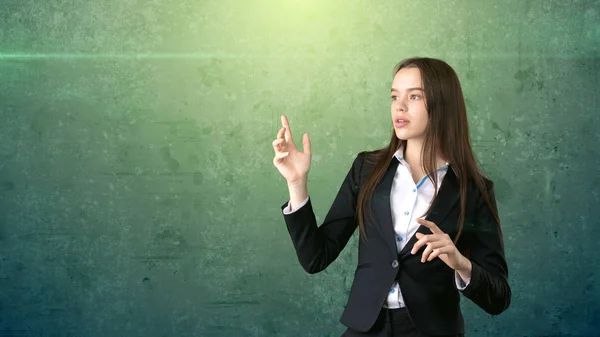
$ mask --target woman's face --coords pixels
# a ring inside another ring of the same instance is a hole
[[[400,140],[423,140],[428,121],[428,113],[425,106],[425,95],[420,72],[418,68],[402,68],[395,76],[393,80],[391,92],[391,109],[392,119],[396,135]]]

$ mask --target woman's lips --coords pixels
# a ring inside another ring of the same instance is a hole
[[[405,121],[400,121],[396,120],[394,121],[394,125],[396,128],[400,128],[405,126],[409,123],[411,122],[404,120]]]

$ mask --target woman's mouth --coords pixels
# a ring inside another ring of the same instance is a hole
[[[406,126],[409,122],[408,120],[402,119],[398,119],[394,120],[394,127],[399,128]]]

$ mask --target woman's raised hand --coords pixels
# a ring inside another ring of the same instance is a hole
[[[307,132],[304,134],[302,139],[303,151],[299,151],[294,142],[287,118],[282,114],[281,116],[282,128],[278,131],[276,139],[272,142],[275,153],[273,164],[279,171],[286,180],[288,184],[295,184],[305,182],[310,168],[311,156],[310,143]]]

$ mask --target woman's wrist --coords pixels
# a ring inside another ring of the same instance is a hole
[[[472,265],[471,261],[467,258],[461,255],[461,263],[459,263],[459,267],[456,270],[461,278],[464,280],[470,279],[471,278],[472,270]]]

